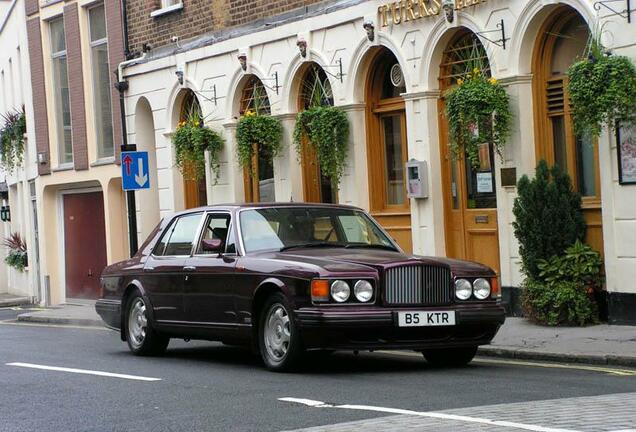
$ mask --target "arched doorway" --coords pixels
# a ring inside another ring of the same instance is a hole
[[[551,165],[556,164],[567,171],[571,178],[574,189],[581,194],[583,211],[587,223],[586,242],[602,253],[603,249],[600,178],[598,151],[598,141],[590,136],[575,133],[567,93],[567,71],[569,66],[586,54],[586,48],[590,35],[589,27],[581,15],[570,7],[564,6],[557,9],[546,21],[540,31],[536,44],[533,57],[533,86],[535,105],[536,150],[537,160],[544,159]]]
[[[198,180],[193,179],[194,176],[188,174],[188,167],[185,167],[184,180],[184,205],[185,209],[196,208],[207,204],[207,191],[205,178]],[[179,114],[179,123],[186,121],[193,117],[203,120],[203,116],[200,104],[194,92],[189,89],[185,89],[182,97]]]
[[[304,202],[337,203],[337,186],[332,184],[331,179],[323,174],[314,149],[307,143],[303,143],[301,156],[303,179]],[[331,85],[325,71],[317,64],[312,62],[307,64],[301,72],[302,76],[300,83],[298,105],[299,112],[317,106],[333,106],[334,100]]]
[[[148,236],[160,220],[158,182],[156,155],[155,124],[151,107],[147,99],[142,96],[137,103],[135,111],[135,140],[138,150],[148,152],[150,182],[151,188],[137,191],[136,195],[138,204],[137,214],[138,226],[138,237],[141,244]]]
[[[253,170],[244,169],[244,178],[245,202],[275,202],[275,192],[273,158],[268,149],[260,147],[254,144],[254,148],[252,164]],[[254,75],[250,75],[242,89],[239,107],[239,115],[242,116],[251,113],[259,115],[271,115],[270,102],[265,87],[260,79]]]
[[[448,124],[445,117],[445,103],[443,96],[439,99],[440,148],[443,182],[445,221],[446,254],[450,257],[475,261],[488,265],[499,272],[500,267],[497,216],[497,206],[494,151],[492,143],[483,143],[480,147],[478,168],[471,163],[467,156],[457,157],[450,152]],[[475,68],[479,68],[482,73],[490,76],[490,66],[486,51],[475,34],[466,29],[461,29],[450,41],[443,54],[440,66],[439,84],[442,95]],[[490,127],[487,125],[478,125],[478,127]]]
[[[404,250],[410,253],[412,248],[410,202],[406,191],[405,164],[407,160],[407,143],[405,103],[401,96],[406,90],[404,78],[398,60],[392,52],[385,48],[379,48],[371,61],[366,84],[366,107],[368,159],[370,204],[371,213]]]

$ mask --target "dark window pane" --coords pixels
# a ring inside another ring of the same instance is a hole
[[[586,135],[577,137],[576,144],[577,170],[577,174],[579,191],[582,196],[596,196],[596,180],[595,157],[596,150],[593,139],[588,133]]]
[[[177,220],[171,234],[166,246],[164,255],[190,255],[195,237],[201,218],[201,214],[194,214],[181,217]]]
[[[494,166],[494,154],[492,145],[485,143],[479,147],[479,167],[475,168],[467,157],[465,158],[466,174],[467,207],[475,209],[488,209],[497,207]]]
[[[552,122],[553,142],[554,158],[555,164],[562,168],[563,170],[567,170],[567,160],[566,145],[565,124],[563,115],[558,117],[553,117]]]
[[[91,42],[106,38],[106,26],[105,19],[104,6],[102,5],[90,9],[89,14],[90,36]]]
[[[404,164],[402,158],[402,146],[404,145],[401,127],[401,115],[392,115],[382,118],[384,134],[384,145],[386,164],[386,178],[387,204],[392,205],[402,205],[405,201]]]

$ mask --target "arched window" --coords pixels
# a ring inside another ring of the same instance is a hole
[[[588,226],[586,241],[599,251],[603,251],[602,230],[600,177],[598,154],[598,142],[590,136],[575,133],[567,93],[567,71],[570,65],[586,55],[586,48],[590,35],[589,27],[581,15],[572,8],[565,6],[558,9],[545,23],[540,32],[534,54],[533,69],[533,83],[535,103],[536,141],[537,160],[544,159],[550,164],[557,164],[569,173],[574,187],[582,196],[584,213]]]
[[[192,180],[193,176],[187,174],[189,168],[185,166],[186,174],[184,177],[184,205],[186,209],[199,207],[207,204],[207,191],[205,178],[198,180]],[[179,122],[187,121],[189,118],[196,117],[202,120],[203,116],[201,106],[195,93],[189,89],[185,89],[181,101],[179,115]]]
[[[490,142],[484,142],[479,147],[479,166],[477,167],[464,155],[457,157],[451,153],[448,126],[445,116],[444,92],[456,84],[459,79],[465,79],[467,74],[478,68],[480,73],[487,76],[491,76],[491,67],[484,46],[475,34],[466,29],[460,29],[445,48],[440,66],[439,83],[442,96],[439,101],[440,123],[440,152],[442,169],[444,198],[446,253],[449,257],[472,260],[486,264],[499,271],[499,247],[497,217],[496,177],[494,147]],[[475,127],[488,131],[492,126],[489,119]]]
[[[275,192],[273,158],[268,149],[259,147],[254,143],[254,160],[251,162],[254,169],[252,174],[247,170],[244,171],[244,176],[245,198],[246,202],[275,202]],[[270,115],[271,111],[270,102],[265,87],[258,77],[253,75],[248,78],[241,93],[239,113],[242,116],[248,113],[253,113],[259,115]]]
[[[368,135],[367,144],[370,204],[372,214],[400,244],[407,251],[412,251],[410,203],[406,194],[405,164],[407,160],[407,143],[405,101],[400,95],[406,91],[404,76],[399,63],[393,52],[385,48],[378,48],[371,61],[366,86],[367,127]]]
[[[303,145],[301,157],[302,163],[303,181],[304,201],[308,202],[337,203],[337,189],[332,183],[331,179],[327,176],[323,175],[315,152],[310,145]],[[333,106],[333,94],[330,82],[324,70],[317,64],[312,62],[307,64],[301,72],[302,76],[300,83],[299,93],[298,110],[300,111],[319,106]]]

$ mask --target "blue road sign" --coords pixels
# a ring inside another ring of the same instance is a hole
[[[149,173],[148,152],[142,151],[136,151],[134,152],[122,152],[121,155],[122,181],[123,189],[127,191],[129,190],[150,189]]]

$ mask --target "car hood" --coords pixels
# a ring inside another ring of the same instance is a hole
[[[417,256],[385,250],[369,249],[322,248],[318,249],[306,248],[308,249],[297,249],[281,252],[272,252],[269,258],[286,261],[292,261],[321,267],[328,271],[338,272],[347,271],[382,270],[392,267],[418,263],[428,265],[445,267],[449,268],[454,275],[465,276],[495,276],[494,271],[485,265],[479,263],[440,257]]]

